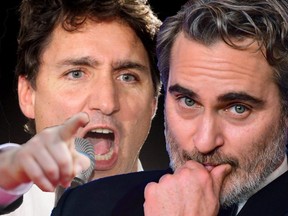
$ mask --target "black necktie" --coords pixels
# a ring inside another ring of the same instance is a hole
[[[237,204],[233,204],[232,206],[225,208],[221,208],[219,212],[218,216],[236,216],[238,208],[238,205]]]

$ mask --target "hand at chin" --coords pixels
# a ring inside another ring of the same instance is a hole
[[[217,215],[220,207],[219,200],[219,196],[223,181],[230,172],[231,170],[231,166],[227,164],[206,167],[194,161],[188,161],[183,166],[176,170],[174,174],[168,174],[163,176],[159,181],[159,183],[149,183],[145,189],[145,201],[144,206],[145,216],[165,216],[173,215],[190,216],[210,216]]]

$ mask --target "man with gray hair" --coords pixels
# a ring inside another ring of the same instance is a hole
[[[176,15],[165,20],[157,36],[157,48],[158,66],[165,92],[165,131],[167,147],[170,158],[172,170],[138,173],[106,178],[101,181],[93,181],[82,187],[67,191],[52,215],[78,215],[84,209],[85,215],[140,215],[153,216],[157,215],[200,216],[228,215],[249,216],[255,215],[280,216],[288,215],[288,168],[286,151],[288,115],[288,6],[287,0],[189,0]],[[113,185],[113,198],[109,199],[109,185]],[[97,214],[101,205],[108,207],[101,211]],[[115,189],[121,185],[121,190]],[[88,194],[84,191],[94,191]]]

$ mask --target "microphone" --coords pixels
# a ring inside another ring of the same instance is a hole
[[[71,183],[70,187],[73,188],[86,183],[89,181],[92,175],[95,165],[95,154],[93,145],[87,140],[82,138],[75,138],[75,140],[74,142],[76,151],[86,156],[90,159],[90,166],[85,170],[81,172],[81,173],[74,177]],[[65,188],[61,186],[57,186],[55,193],[55,207],[64,192],[67,188]]]
[[[90,179],[91,175],[93,172],[95,165],[95,154],[93,145],[87,140],[82,138],[76,138],[75,141],[75,148],[78,152],[83,154],[89,158],[90,160],[90,165],[87,170],[85,170],[83,171],[72,180],[71,185],[70,187],[73,188],[80,185],[87,183]]]

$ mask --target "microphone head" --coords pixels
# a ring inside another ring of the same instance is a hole
[[[71,183],[71,187],[75,187],[76,186],[81,185],[88,182],[89,181],[94,170],[95,164],[95,154],[93,145],[87,140],[82,138],[75,138],[75,149],[80,153],[86,156],[90,159],[90,165],[88,169],[84,170],[79,174],[75,177]]]
[[[79,153],[83,154],[89,158],[90,160],[90,164],[89,168],[83,171],[75,177],[73,179],[70,186],[71,188],[76,187],[80,185],[82,185],[88,182],[92,176],[93,170],[94,172],[95,162],[95,154],[93,145],[87,140],[82,138],[75,138],[74,145],[75,143],[75,148]],[[56,205],[58,201],[66,189],[61,186],[57,186],[56,190],[56,194],[55,205]]]

